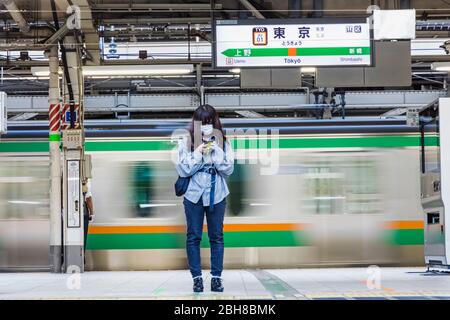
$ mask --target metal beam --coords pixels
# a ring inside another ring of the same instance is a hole
[[[257,112],[248,110],[236,110],[235,112],[240,115],[247,118],[264,118],[265,116]]]
[[[28,40],[32,43],[36,43],[49,37],[55,33],[53,29],[47,26],[37,25],[31,25],[29,33],[22,33],[19,29],[14,27],[9,29],[5,27],[1,28],[0,34],[0,38],[10,41],[18,40],[22,41]]]
[[[18,61],[6,60],[0,60],[0,67],[23,67],[44,66],[48,66],[48,61],[44,60],[39,60],[33,61],[35,60],[26,61],[16,60]],[[15,50],[37,50],[37,48],[33,47],[29,47],[23,46],[25,47],[15,47]],[[40,47],[40,49],[44,50],[46,48],[44,47]],[[14,50],[12,49],[5,49],[8,50]],[[2,47],[0,47],[1,51]]]
[[[24,113],[18,114],[8,119],[8,121],[19,121],[28,120],[33,118],[39,114],[40,113],[34,112],[28,112]]]
[[[126,95],[117,95],[85,96],[85,111],[92,113],[131,112],[169,112],[190,111],[194,109],[200,101],[198,95],[193,93],[175,94],[166,94]],[[206,87],[205,102],[213,105],[219,110],[234,111],[238,110],[267,111],[296,110],[304,110],[316,108],[315,104],[308,103],[309,94],[300,93],[211,93],[211,88]],[[447,90],[437,90],[433,91],[366,91],[362,92],[354,91],[346,92],[346,110],[359,110],[375,109],[388,111],[395,108],[418,107],[426,105],[438,98],[447,94]],[[25,112],[35,112],[44,113],[48,112],[47,96],[15,96],[9,95],[7,99],[10,114],[15,114]],[[118,104],[124,104],[129,107],[114,108]],[[195,88],[189,87],[182,88],[194,92]],[[225,86],[222,90],[228,90]]]
[[[210,17],[190,17],[174,18],[176,17],[168,18],[147,18],[139,17],[137,18],[116,18],[104,19],[100,20],[100,24],[111,25],[136,25],[159,24],[186,24],[190,23],[194,24],[196,23],[200,24],[205,23],[210,23]]]
[[[392,109],[386,112],[379,116],[382,117],[395,116],[399,116],[404,114],[406,113],[408,108],[405,107],[402,107],[398,108]]]
[[[21,12],[18,8],[14,0],[0,0],[0,4],[3,4],[7,9],[11,16],[20,28],[21,32],[26,33],[30,32],[30,27],[26,20],[24,18]]]
[[[153,60],[149,59],[145,60],[139,59],[122,59],[118,60],[107,60],[102,63],[102,65],[142,65],[175,64],[211,64],[211,59],[193,59],[187,60],[189,59],[161,59]]]
[[[189,60],[185,59],[162,59],[154,60],[148,59],[146,60],[138,59],[108,60],[103,62],[101,65],[140,65],[179,64],[198,64],[211,65],[211,59],[206,58],[204,59],[193,59]],[[12,60],[0,60],[0,67],[27,67],[48,66],[48,60],[32,60],[28,61]],[[35,47],[27,47],[16,47],[16,49],[29,50],[45,50],[47,46]],[[5,50],[13,50],[11,47]],[[0,45],[0,51],[2,48]]]
[[[240,3],[248,10],[258,19],[265,19],[265,18],[251,3],[247,0],[240,0]]]
[[[178,12],[176,11],[188,12],[209,11],[211,8],[210,4],[193,3],[187,4],[177,3],[173,4],[167,3],[153,4],[123,3],[119,4],[115,3],[108,4],[92,4],[92,11],[101,11],[99,12],[110,11],[125,10],[128,12],[131,10],[135,11],[138,10],[152,11],[153,10],[166,10],[170,12]],[[214,8],[219,10],[222,9],[222,4],[215,4]]]
[[[315,110],[319,107],[329,107],[329,105],[321,104],[296,104],[294,105],[279,105],[267,106],[255,105],[237,106],[233,105],[221,106],[215,106],[215,109],[219,111],[228,111],[232,112],[243,111],[276,112],[284,111],[307,110]],[[199,105],[194,106],[183,106],[175,107],[167,106],[161,107],[157,106],[139,107],[98,107],[92,108],[86,107],[85,113],[93,113],[98,114],[105,113],[128,112],[139,112],[143,113],[160,112],[187,112],[194,111]],[[346,105],[345,110],[389,110],[393,108],[400,108],[398,104],[370,104],[366,105]],[[401,108],[420,108],[428,104],[407,104],[405,105],[401,105]],[[18,112],[22,113],[27,111],[24,109],[12,109],[9,113],[13,114]],[[35,109],[36,112],[41,113],[45,113],[49,110],[43,109]]]
[[[44,45],[50,46],[55,45],[62,39],[70,32],[70,30],[67,25],[68,24],[64,24],[64,26],[62,27],[57,31],[49,38],[44,42]]]

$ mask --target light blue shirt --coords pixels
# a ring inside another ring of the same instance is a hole
[[[225,153],[216,143],[209,154],[205,155],[198,151],[194,151],[188,150],[187,143],[187,136],[178,140],[178,160],[176,165],[176,169],[180,177],[191,177],[187,190],[183,197],[196,204],[202,197],[203,206],[209,206],[211,186],[211,174],[197,171],[204,167],[214,166],[217,171],[215,187],[214,205],[220,202],[229,194],[229,190],[225,178],[231,175],[234,169],[234,153],[228,140],[225,143]]]

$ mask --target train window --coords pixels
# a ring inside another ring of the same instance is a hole
[[[318,157],[306,164],[307,172],[304,176],[305,190],[305,208],[309,213],[318,214],[354,214],[375,213],[379,212],[380,202],[380,194],[378,186],[377,171],[376,161],[370,157],[364,156],[357,156],[353,157],[341,156],[333,157],[329,155],[326,157]]]
[[[153,170],[149,162],[142,161],[135,164],[132,168],[133,171],[131,175],[132,182],[131,185],[133,200],[133,205],[135,212],[138,217],[147,217],[151,215],[153,208],[151,205],[152,201],[154,201],[154,189],[153,182],[154,184]]]
[[[244,209],[244,203],[243,201],[246,197],[246,182],[247,182],[245,166],[244,164],[238,164],[236,163],[234,167],[234,171],[232,175],[228,179],[228,185],[230,192],[228,203],[228,210],[229,214],[233,216],[237,216],[241,215]]]
[[[130,180],[129,187],[130,201],[132,217],[145,218],[176,216],[180,211],[177,206],[179,202],[174,193],[173,186],[176,177],[172,164],[165,161],[137,161],[130,164],[129,178]]]
[[[0,163],[0,219],[10,219],[41,218],[46,219],[49,215],[49,190],[50,188],[48,160],[36,159],[16,159],[18,158],[10,159],[5,158]]]

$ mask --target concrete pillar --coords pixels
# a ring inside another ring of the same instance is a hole
[[[49,58],[49,67],[50,71],[49,80],[49,136],[51,188],[50,191],[50,264],[51,272],[56,273],[61,273],[62,255],[62,224],[61,179],[60,127],[61,118],[60,107],[59,67],[58,46],[54,45],[50,50],[48,54]]]

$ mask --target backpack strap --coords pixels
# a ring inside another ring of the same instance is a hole
[[[216,182],[217,174],[218,173],[214,166],[213,166],[211,171],[209,172],[211,176],[211,187],[210,196],[209,209],[209,213],[213,214],[214,208],[215,190],[215,186]],[[224,155],[225,158],[227,146],[225,141],[223,147]]]
[[[214,210],[215,189],[216,180],[216,176],[217,174],[215,169],[214,169],[211,174],[211,185],[210,196],[209,209],[209,213],[212,214]]]

